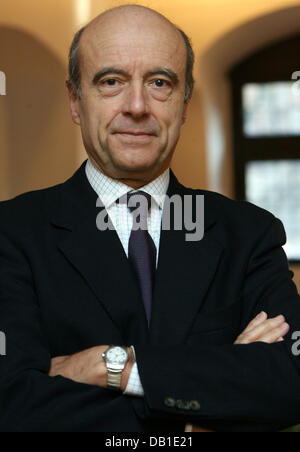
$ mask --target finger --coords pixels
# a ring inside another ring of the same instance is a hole
[[[243,344],[247,344],[255,342],[262,342],[271,344],[272,343],[283,341],[283,336],[286,335],[290,328],[290,327],[285,321],[284,323],[276,328],[274,328],[270,330],[265,331],[265,332],[255,337],[250,335],[251,334],[246,335],[243,337],[239,338],[239,343]]]
[[[267,319],[267,314],[263,311],[261,311],[247,326],[243,332],[247,332],[251,330],[255,327],[263,322]]]
[[[280,327],[285,321],[285,318],[282,316],[277,316],[276,318],[268,319],[258,325],[247,331],[245,330],[237,339],[236,343],[240,343],[245,344],[254,342],[262,340],[275,329]],[[276,339],[283,334],[277,334],[277,330],[276,332],[277,336]]]
[[[279,315],[279,316],[272,318],[267,319],[252,328],[247,329],[247,333],[252,333],[253,336],[258,336],[272,330],[274,328],[276,328],[285,322],[285,319],[283,315]]]
[[[261,336],[256,340],[259,342],[263,342],[271,344],[272,343],[279,342],[283,340],[283,336],[286,335],[290,328],[288,324],[285,322],[277,328],[275,328],[272,330]]]
[[[57,356],[59,357],[52,358],[51,361],[52,364],[58,364],[65,361],[68,357],[69,356]]]
[[[58,374],[59,368],[60,370],[62,365],[68,358],[68,356],[60,356],[58,357],[52,358],[50,364],[50,368],[48,374],[50,376],[57,376]]]
[[[244,335],[247,335],[249,331],[253,330],[256,327],[267,319],[267,314],[263,311],[262,311],[253,319],[251,320],[247,326],[240,335],[239,335],[234,343],[234,344],[243,343],[242,341],[244,337]]]

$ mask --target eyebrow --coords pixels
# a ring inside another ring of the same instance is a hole
[[[129,76],[127,72],[119,68],[113,67],[107,67],[97,72],[93,78],[93,84],[96,85],[101,78],[109,74],[116,74],[125,76]],[[179,80],[179,79],[176,73],[171,70],[167,68],[156,68],[148,72],[147,75],[162,75],[166,76],[171,79],[174,85],[178,84]]]
[[[123,76],[127,75],[126,71],[116,68],[112,67],[108,67],[101,70],[96,73],[93,79],[93,83],[94,85],[103,77],[108,74],[112,74],[125,75]]]
[[[179,80],[179,79],[176,73],[171,70],[167,68],[157,68],[148,72],[149,75],[164,75],[170,78],[171,80],[174,84],[178,84]]]

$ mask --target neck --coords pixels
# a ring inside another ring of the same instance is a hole
[[[99,166],[91,156],[90,155],[90,160],[95,168],[102,173],[109,177],[113,179],[129,186],[135,190],[139,189],[144,186],[148,184],[160,176],[165,170],[169,168],[169,163],[165,163],[160,169],[159,171],[149,176],[138,176],[135,178],[119,177],[115,177],[112,175],[103,170],[103,168]]]

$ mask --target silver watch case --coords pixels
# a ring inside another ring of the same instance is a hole
[[[106,363],[107,368],[114,370],[122,370],[126,367],[125,366],[129,359],[129,355],[127,350],[126,347],[120,346],[111,345],[102,355],[102,357]]]

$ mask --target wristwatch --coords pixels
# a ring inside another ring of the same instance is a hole
[[[120,346],[116,346],[112,345],[101,355],[106,364],[107,370],[107,387],[114,390],[121,390],[121,380],[124,368],[129,359],[129,355],[126,347]]]

